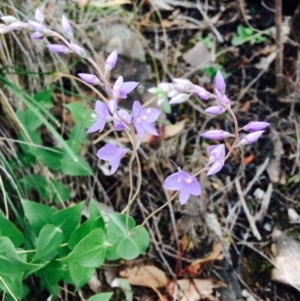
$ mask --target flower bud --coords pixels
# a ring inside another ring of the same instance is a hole
[[[263,131],[256,131],[258,132],[254,132],[250,134],[244,136],[241,140],[236,146],[236,147],[250,144],[254,142],[260,138],[260,136],[265,132]]]
[[[193,85],[193,89],[190,91],[195,94],[200,98],[203,100],[206,100],[210,98],[210,95],[211,93],[202,87],[201,87],[197,85]]]
[[[225,131],[221,130],[212,130],[201,134],[200,136],[206,138],[206,139],[219,140],[229,137],[235,137],[235,135]]]
[[[220,114],[224,112],[225,111],[223,107],[219,106],[212,106],[208,108],[204,111],[209,115],[211,115],[215,116]]]
[[[15,22],[20,22],[18,19],[13,16],[7,15],[8,16],[4,16],[0,17],[1,20],[7,25],[11,24]]]
[[[224,165],[224,161],[218,160],[219,161],[215,161],[212,165],[207,173],[207,176],[210,176],[215,174],[220,171],[223,167]]]
[[[158,84],[158,88],[162,90],[162,92],[164,92],[166,94],[173,90],[174,90],[174,85],[171,83],[161,82],[163,83]]]
[[[118,55],[118,54],[117,50],[114,50],[107,58],[105,63],[105,67],[106,71],[108,71],[112,70],[115,66],[117,61]]]
[[[79,73],[78,75],[82,80],[91,85],[97,85],[101,83],[98,77],[94,75],[85,73]]]
[[[218,69],[218,71],[215,77],[215,88],[222,94],[224,94],[225,93],[226,85],[223,77],[220,71]]]
[[[36,8],[35,15],[35,20],[39,23],[43,23],[44,21],[44,15],[42,11],[38,8],[37,10]]]
[[[83,58],[87,58],[88,56],[86,52],[83,48],[76,44],[72,43],[71,44],[71,49],[79,56]]]
[[[65,15],[62,15],[61,25],[63,30],[67,37],[71,40],[73,40],[74,37],[73,34],[72,28],[68,19]]]
[[[209,156],[209,164],[210,164],[218,160],[224,160],[225,156],[225,145],[223,144],[219,144],[221,145],[211,145],[207,147],[207,151]]]
[[[31,34],[31,39],[36,40],[40,40],[44,38],[45,37],[42,33],[38,32],[33,32],[35,33]]]
[[[60,55],[67,54],[72,52],[72,50],[67,47],[67,46],[59,44],[50,44],[48,45],[47,46],[50,51],[51,51]]]
[[[179,93],[179,94],[172,98],[171,99],[169,103],[172,104],[179,104],[184,102],[188,100],[190,96],[189,94]]]
[[[177,91],[182,93],[189,92],[189,90],[193,88],[193,83],[190,81],[186,79],[182,79],[178,78],[179,79],[173,79],[173,85],[174,87]]]
[[[36,31],[41,32],[43,33],[46,29],[46,27],[44,25],[34,21],[28,21],[28,22],[32,28]]]
[[[167,94],[167,97],[172,98],[179,94],[181,94],[175,89],[170,90]]]
[[[242,129],[249,132],[254,132],[262,130],[271,125],[269,124],[271,123],[256,121],[253,121],[249,122],[246,126],[245,125]]]
[[[25,22],[17,21],[19,22],[14,22],[7,26],[7,31],[18,30],[26,29],[30,27],[31,26],[27,23],[23,23]]]

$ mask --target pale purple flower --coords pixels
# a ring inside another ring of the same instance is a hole
[[[171,89],[171,90],[167,92],[167,97],[171,98],[171,99],[175,97],[176,95],[181,94],[175,89]]]
[[[124,99],[126,99],[128,94],[133,90],[136,88],[139,83],[140,82],[124,82],[123,76],[119,76],[114,85],[112,91],[113,89],[113,97],[115,100],[119,98]]]
[[[20,22],[18,19],[13,16],[9,15],[5,16],[0,17],[1,20],[7,25],[11,24],[15,22]]]
[[[105,64],[105,69],[108,71],[112,70],[115,66],[117,61],[118,55],[118,54],[117,50],[114,50],[107,58]]]
[[[28,22],[32,28],[36,31],[43,33],[48,29],[44,26],[45,25],[38,23],[40,22],[32,21],[28,21]]]
[[[216,75],[214,80],[215,82],[215,88],[222,94],[226,93],[225,92],[226,86],[225,81],[220,71],[218,70],[217,74]]]
[[[161,112],[157,109],[153,108],[145,108],[143,109],[140,102],[139,101],[135,101],[133,105],[132,112],[134,125],[138,135],[141,140],[144,138],[146,132],[148,132],[153,135],[157,136],[159,135],[153,124],[153,122],[155,122],[159,116]]]
[[[35,12],[35,20],[39,23],[43,23],[44,21],[44,15],[42,11],[38,8],[37,8]]]
[[[89,133],[96,132],[96,131],[100,132],[103,130],[109,116],[110,116],[108,110],[107,105],[104,103],[98,100],[97,99],[95,107],[96,117],[97,118],[94,124],[88,129],[87,133]]]
[[[31,34],[31,39],[36,40],[40,40],[44,38],[45,37],[42,33],[38,32],[35,32]]]
[[[207,176],[210,176],[215,174],[221,170],[224,165],[225,153],[225,145],[223,144],[219,145],[212,145],[207,148],[207,150],[209,157],[209,164],[212,164],[208,172],[207,171]]]
[[[209,108],[205,109],[205,111],[208,115],[212,115],[215,116],[220,114],[224,112],[225,111],[223,107],[219,106],[210,106],[212,107],[207,107]]]
[[[256,131],[258,132],[254,132],[250,134],[244,136],[236,146],[236,147],[250,144],[254,142],[260,138],[260,136],[265,132],[263,131]]]
[[[190,97],[190,95],[188,94],[180,93],[178,94],[172,98],[170,99],[169,103],[172,104],[179,104],[187,101]]]
[[[71,47],[70,48],[79,56],[83,58],[87,58],[88,56],[86,52],[81,46],[77,45],[78,44],[71,43]]]
[[[207,139],[220,140],[229,137],[235,137],[235,135],[225,131],[221,130],[212,130],[201,134],[200,136],[203,137]]]
[[[120,164],[121,159],[122,159],[126,152],[126,150],[122,148],[119,148],[114,145],[109,143],[110,144],[107,144],[100,149],[98,150],[97,155],[98,158],[103,160],[108,161],[108,162],[111,167],[111,174],[115,173]]]
[[[115,99],[111,99],[107,101],[107,105],[110,113],[113,114],[116,112],[118,105],[117,101]]]
[[[113,118],[114,126],[115,130],[123,130],[123,129],[128,127],[128,124],[130,124],[132,120],[132,116],[125,110],[122,109],[118,111],[118,115],[116,112],[113,114]],[[125,122],[126,120],[126,123],[122,121],[119,117],[120,116]]]
[[[161,82],[163,83],[158,84],[158,88],[160,89],[166,94],[173,90],[174,90],[174,85],[171,83]]]
[[[60,55],[67,54],[72,52],[73,51],[66,46],[61,44],[50,44],[46,46],[48,47],[47,48],[51,51]]]
[[[163,187],[168,190],[176,191],[180,191],[179,196],[179,200],[181,204],[182,205],[186,203],[187,202],[190,195],[191,194],[195,196],[199,196],[201,193],[201,188],[199,183],[196,178],[185,171],[180,171],[173,174],[166,178],[163,184]]]
[[[173,85],[176,90],[181,93],[186,93],[190,91],[193,87],[194,86],[192,82],[187,79],[175,78],[177,79],[173,79]]]
[[[91,85],[97,85],[101,83],[99,79],[96,75],[85,73],[78,73],[78,75],[82,80]]]
[[[221,103],[222,103],[226,106],[230,105],[230,101],[226,95],[223,95],[221,99],[220,98]]]
[[[270,127],[270,123],[257,121],[253,121],[249,122],[246,126],[245,125],[242,129],[249,132],[254,132],[262,130],[268,127],[269,125]]]
[[[71,40],[73,40],[74,37],[73,34],[72,28],[68,19],[65,15],[62,15],[61,23],[62,27],[63,30],[67,37]]]
[[[210,98],[211,94],[211,93],[204,88],[200,86],[196,85],[193,85],[193,88],[191,90],[192,93],[196,95],[203,100],[206,100]]]

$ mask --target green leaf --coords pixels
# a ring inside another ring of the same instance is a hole
[[[84,202],[80,202],[80,203],[74,206],[60,210],[53,214],[52,219],[51,219],[53,224],[61,229],[64,233],[64,234],[68,234],[76,229],[81,219],[81,214],[84,204]]]
[[[83,267],[79,265],[71,263],[69,265],[69,269],[72,280],[76,287],[78,289],[87,283],[92,277],[95,271],[95,268],[91,268]]]
[[[76,162],[69,158],[68,154],[66,154],[63,159],[62,162],[61,170],[62,170],[64,174],[72,176],[90,176],[94,174],[92,169],[88,163],[80,156],[78,156],[78,161]]]
[[[140,254],[144,254],[146,250],[149,245],[150,241],[149,235],[147,231],[143,226],[141,229],[139,225],[131,230],[131,233],[136,233],[132,236],[129,236],[122,239],[119,243],[117,247],[117,251],[120,256],[121,257],[127,260],[131,260],[137,258]]]
[[[127,236],[126,233],[126,215],[124,214],[118,213],[114,213],[109,215],[109,217],[107,229],[107,233],[108,239],[112,244],[116,244],[120,242],[123,238]],[[128,228],[129,230],[135,227],[135,221],[132,217],[128,217]]]
[[[46,109],[48,110],[52,108],[54,106],[52,101],[52,97],[53,89],[51,88],[49,89],[36,93],[33,97],[38,103]]]
[[[28,131],[27,133],[32,142],[33,143],[37,145],[41,145],[42,143],[42,141],[40,133],[36,131]],[[29,153],[26,155],[31,155],[30,152],[30,151],[34,149],[27,144],[19,143],[20,147],[23,151],[25,153]],[[22,133],[18,135],[18,140],[23,141],[28,143],[28,139],[25,137],[23,133]]]
[[[81,144],[86,141],[87,137],[86,130],[84,126],[78,123],[76,123],[70,133],[70,139],[71,143],[70,146],[73,147],[78,145]]]
[[[112,261],[122,258],[117,251],[117,249],[118,245],[114,245],[107,247],[106,258],[108,260],[112,260]]]
[[[52,170],[57,171],[58,171],[62,170],[62,166],[63,152],[60,150],[56,148],[53,148],[54,151],[53,152],[48,150],[42,149],[33,149],[29,152],[32,154],[39,160]]]
[[[168,100],[166,99],[165,99],[162,104],[162,108],[165,113],[170,114],[172,112],[172,108]]]
[[[96,200],[92,199],[91,198],[89,205],[89,219],[95,220],[97,218],[101,216],[100,212],[99,207],[97,204]]]
[[[48,206],[34,202],[27,200],[21,200],[22,205],[25,213],[25,215],[32,227],[34,233],[38,236],[39,233],[42,227],[47,224],[50,224],[52,215],[56,212],[55,209],[52,208]]]
[[[16,113],[17,116],[24,126],[28,132],[32,132],[34,131],[42,125],[42,124],[41,120],[37,118],[33,118],[33,114],[31,110],[30,109],[26,109],[22,111],[20,110],[19,109]]]
[[[84,238],[75,246],[73,250],[66,258],[57,259],[63,262],[74,263],[86,267],[95,268],[101,266],[104,262],[106,250],[105,239],[105,235],[102,229],[97,228]]]
[[[53,201],[57,203],[61,201],[59,200],[66,201],[70,199],[70,191],[67,186],[62,183],[63,182],[57,181],[52,181],[52,183],[54,187],[54,197]]]
[[[58,294],[59,289],[58,284],[59,282],[63,277],[66,271],[66,269],[63,264],[55,260],[56,261],[52,261],[41,270],[37,272],[37,274],[41,279],[41,285],[42,287],[47,289],[50,293],[54,295],[54,296]]]
[[[0,236],[4,236],[8,237],[11,240],[15,247],[19,247],[24,241],[24,236],[19,230],[10,220],[6,219],[2,212],[0,210]]]
[[[102,217],[97,218],[99,219],[94,220],[90,218],[86,221],[79,227],[75,230],[69,240],[68,245],[70,249],[72,249],[85,237],[96,228],[100,228],[104,229],[105,227],[104,222]]]
[[[91,116],[92,113],[94,113],[94,111],[86,109],[84,105],[80,102],[73,102],[66,105],[66,106],[70,111],[73,119],[76,124],[80,124],[84,126],[86,128],[90,127],[93,122]]]
[[[24,292],[22,280],[23,275],[21,272],[20,274],[13,276],[9,277],[5,276],[2,276],[0,280],[0,289],[4,291],[10,295],[11,297],[13,293],[13,296],[18,299],[22,299],[24,296]]]
[[[87,301],[109,301],[113,294],[114,293],[99,293],[101,294],[97,294],[89,298]]]
[[[39,234],[37,245],[37,249],[36,253],[34,257],[34,260],[44,257],[49,254],[55,252],[56,250],[60,245],[62,243],[63,237],[62,231],[58,228],[50,224],[46,224],[41,230]],[[55,253],[52,255],[55,256]]]
[[[13,243],[6,237],[0,237],[0,268],[1,266],[0,272],[0,276],[4,276],[11,277],[19,274],[33,267],[36,267],[36,265],[30,264],[20,261],[20,260],[17,255],[16,250],[14,247]]]

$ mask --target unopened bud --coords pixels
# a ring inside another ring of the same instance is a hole
[[[18,19],[13,16],[7,15],[8,16],[4,16],[0,17],[1,20],[7,25],[11,24],[15,22],[20,22]]]
[[[118,54],[117,50],[114,50],[107,58],[105,64],[105,69],[108,71],[112,70],[115,66],[117,61],[118,55]]]
[[[220,114],[224,112],[224,108],[220,106],[212,106],[208,108],[204,111],[209,115],[211,115],[215,116]]]
[[[68,19],[64,14],[62,17],[61,23],[62,27],[62,28],[67,37],[71,40],[73,40],[73,33],[72,28]],[[74,51],[76,52],[75,49]]]
[[[43,23],[44,21],[44,15],[42,11],[38,8],[37,10],[36,8],[35,15],[35,20],[39,23]]]
[[[46,46],[48,47],[47,48],[51,51],[60,55],[67,54],[72,52],[72,50],[67,47],[67,46],[59,44],[50,44]]]
[[[250,134],[244,136],[241,140],[236,146],[236,147],[250,144],[254,142],[260,138],[260,136],[265,132],[263,131],[256,131],[258,132],[254,132]]]
[[[246,126],[245,125],[242,129],[249,132],[254,132],[262,130],[268,127],[269,125],[270,127],[270,123],[257,121],[253,121],[249,122]]]
[[[229,137],[235,137],[235,135],[225,131],[221,130],[212,130],[201,134],[200,136],[206,138],[206,139],[219,140]]]
[[[188,100],[190,96],[189,94],[179,93],[179,94],[172,98],[171,99],[169,102],[171,104],[179,104],[184,102]]]
[[[94,75],[90,74],[83,73],[79,73],[78,75],[81,79],[87,83],[92,85],[96,85],[101,84],[101,83],[98,77]]]

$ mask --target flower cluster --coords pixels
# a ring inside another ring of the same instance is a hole
[[[224,165],[225,160],[230,154],[235,147],[237,147],[253,143],[264,133],[264,129],[270,125],[269,123],[260,121],[252,121],[240,129],[238,127],[236,118],[231,108],[230,99],[225,95],[226,87],[225,81],[220,71],[218,71],[215,78],[215,94],[211,94],[203,88],[192,84],[191,82],[185,79],[177,79],[173,80],[173,84],[164,83],[158,86],[157,91],[152,88],[151,92],[157,95],[161,98],[164,95],[170,98],[169,104],[177,104],[186,101],[193,93],[205,100],[209,98],[215,99],[216,104],[207,108],[205,112],[209,115],[215,116],[228,111],[236,122],[235,123],[235,133],[233,134],[225,131],[221,129],[217,129],[204,132],[200,136],[207,139],[214,140],[222,140],[231,137],[235,139],[226,156],[225,151],[225,144],[218,144],[207,146],[208,159],[208,163],[198,174],[203,171],[207,171],[207,176],[211,176],[214,175],[220,171]],[[197,196],[201,194],[201,189],[196,177],[191,175],[185,171],[179,171],[167,177],[163,185],[165,189],[176,191],[180,191],[179,196],[180,203],[182,204],[186,203],[190,194]],[[251,132],[239,140],[238,132],[240,130]]]
[[[159,136],[154,124],[160,114],[160,110],[153,108],[143,108],[139,101],[134,101],[131,112],[118,107],[120,100],[126,99],[128,94],[138,86],[139,82],[128,82],[120,75],[112,87],[106,78],[107,73],[115,67],[118,57],[117,50],[113,51],[107,58],[103,67],[104,73],[90,57],[84,48],[74,43],[74,36],[71,25],[66,16],[62,15],[61,26],[63,36],[45,26],[43,14],[38,8],[35,13],[35,20],[24,23],[12,16],[4,16],[0,18],[5,24],[0,24],[0,34],[9,32],[13,30],[28,30],[33,31],[31,39],[42,39],[51,36],[59,38],[64,44],[47,44],[48,49],[57,54],[63,54],[74,53],[90,62],[97,70],[98,75],[86,73],[78,73],[81,80],[90,85],[100,85],[105,88],[109,99],[105,102],[96,101],[93,125],[88,129],[87,133],[102,132],[107,122],[112,121],[116,131],[126,130],[133,137],[133,156],[135,156],[137,144],[136,135],[141,141],[147,132],[153,135]],[[170,105],[180,104],[187,101],[192,95],[204,100],[212,99],[215,103],[206,109],[205,113],[211,116],[216,116],[225,112],[230,114],[234,122],[235,132],[230,133],[220,129],[214,129],[201,133],[201,137],[212,140],[222,140],[226,138],[235,138],[226,154],[225,144],[216,144],[207,146],[208,161],[204,168],[192,175],[185,171],[180,170],[166,178],[163,184],[163,188],[174,191],[179,191],[179,200],[181,204],[185,204],[191,194],[197,196],[201,195],[201,187],[196,177],[202,172],[206,172],[207,176],[212,176],[219,172],[234,148],[253,143],[261,136],[270,124],[262,121],[252,121],[240,129],[235,115],[231,108],[230,100],[226,95],[226,83],[220,71],[217,71],[214,83],[214,93],[211,93],[201,86],[193,84],[189,79],[174,78],[172,83],[163,82],[148,91],[156,96],[158,105],[166,102]],[[109,143],[103,146],[97,153],[99,159],[107,161],[111,167],[111,173],[115,172],[127,150]],[[249,132],[240,139],[239,130]]]

